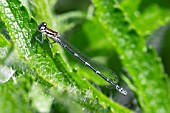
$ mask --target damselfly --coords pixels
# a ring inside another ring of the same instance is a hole
[[[57,43],[63,47],[65,48],[78,59],[84,64],[97,74],[101,77],[106,81],[114,86],[121,94],[125,95],[127,94],[126,90],[125,90],[117,84],[116,84],[112,78],[107,76],[102,73],[101,72],[101,71],[97,69],[93,63],[94,62],[90,62],[84,58],[79,54],[72,49],[71,46],[64,42],[60,37],[59,33],[51,29],[47,28],[47,24],[46,22],[42,22],[38,27],[38,29],[42,34],[43,35],[42,38],[42,40],[39,40],[37,36],[36,39],[37,40],[43,44],[44,43],[44,39],[43,37],[45,35],[48,37],[46,37],[48,41],[48,38],[52,39],[54,42],[52,43]],[[117,79],[116,76],[115,79]]]

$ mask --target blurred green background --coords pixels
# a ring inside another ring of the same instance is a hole
[[[170,54],[169,50],[170,46],[170,13],[169,0],[92,0],[41,0],[22,0],[21,3],[17,0],[12,1],[8,0],[0,1],[0,40],[0,80],[0,107],[2,113],[18,113],[22,112],[48,113],[107,113],[113,112],[118,113],[130,112],[159,113],[166,113],[170,112],[169,106],[170,102],[169,90],[170,60]],[[106,68],[113,70],[119,79],[118,83],[127,90],[128,94],[124,96],[119,93],[112,86],[108,84],[89,69],[82,64],[69,53],[57,44],[53,44],[53,48],[51,50],[48,43],[45,39],[45,44],[35,43],[35,37],[38,34],[37,27],[42,22],[47,22],[48,27],[58,31],[63,39],[68,41],[78,53],[90,56],[86,59],[90,58],[105,66],[97,66],[104,73]],[[15,28],[11,26],[16,25]]]

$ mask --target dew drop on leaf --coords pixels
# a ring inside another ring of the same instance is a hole
[[[13,75],[15,72],[16,71],[12,70],[13,69],[6,66],[0,65],[0,83],[4,83],[8,81]]]

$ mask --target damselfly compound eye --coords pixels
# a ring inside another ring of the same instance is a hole
[[[84,64],[93,71],[101,77],[106,81],[114,86],[121,94],[125,95],[127,94],[126,90],[123,89],[123,88],[116,84],[118,79],[116,75],[111,71],[108,69],[104,71],[103,71],[96,66],[95,62],[94,62],[91,60],[86,58],[89,58],[84,55],[82,55],[78,52],[73,49],[72,46],[71,46],[62,39],[60,37],[59,33],[51,29],[47,28],[47,24],[44,22],[42,23],[38,26],[38,30],[42,33],[46,35],[47,41],[49,37],[51,39],[55,42],[53,42],[49,44],[56,43],[57,43],[66,49]],[[44,39],[42,36],[42,41],[41,43],[43,44]],[[39,42],[40,42],[40,40],[36,38]],[[108,73],[106,74],[105,72],[107,71]],[[103,66],[98,66],[101,67]]]
[[[38,30],[41,32],[45,32],[47,24],[46,22],[43,22],[38,26]]]

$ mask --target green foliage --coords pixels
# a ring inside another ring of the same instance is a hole
[[[61,34],[62,38],[66,38],[82,51],[89,50],[84,53],[88,54],[101,63],[107,64],[116,71],[131,89],[134,93],[140,106],[142,111],[148,113],[165,113],[169,110],[170,101],[168,81],[168,77],[164,73],[162,63],[156,52],[151,46],[146,47],[146,40],[144,37],[151,34],[157,28],[168,23],[170,18],[170,10],[162,8],[155,4],[150,5],[142,11],[140,11],[140,5],[143,3],[139,0],[126,0],[121,2],[110,0],[92,0],[94,7],[90,5],[88,12],[72,11],[57,16],[51,13],[51,6],[54,0],[51,0],[49,4],[47,0],[33,0],[27,3],[27,8],[18,0],[4,0],[0,2],[0,24],[0,49],[5,47],[8,48],[6,54],[0,58],[0,69],[6,66],[8,70],[12,69],[16,72],[7,82],[0,84],[0,108],[2,113],[44,112],[75,113],[87,112],[98,113],[107,113],[111,112],[122,113],[134,112],[127,108],[113,101],[93,86],[90,82],[103,86],[107,83],[95,74],[79,64],[68,54],[56,44],[54,44],[52,50],[46,40],[43,45],[35,41],[35,37],[40,33],[37,30],[37,22],[47,21],[49,27],[57,31]],[[131,77],[128,78],[120,71],[123,66]],[[126,97],[114,95],[116,98],[121,99]],[[116,58],[117,53],[120,57],[120,59]],[[2,71],[0,76],[3,76]]]
[[[143,37],[136,33],[136,29],[130,27],[130,23],[126,21],[124,14],[121,8],[117,7],[113,1],[102,1],[94,0],[95,5],[97,10],[96,9],[96,14],[104,28],[108,31],[109,36],[114,36],[111,41],[115,43],[115,46],[121,57],[122,61],[132,78],[134,86],[133,90],[135,91],[138,96],[139,103],[141,106],[144,112],[166,112],[168,109],[169,97],[167,97],[169,93],[167,89],[168,84],[162,79],[166,77],[163,73],[163,69],[160,60],[156,57],[156,53],[155,52],[151,47],[147,48],[145,44],[147,44],[146,43]],[[150,28],[145,27],[146,30],[150,30]],[[144,25],[149,25],[150,27],[150,24],[146,24]],[[107,7],[102,7],[100,6],[105,6]],[[152,15],[150,15],[151,17],[152,19]],[[148,22],[144,20],[146,23]],[[149,18],[148,21],[150,21]]]

